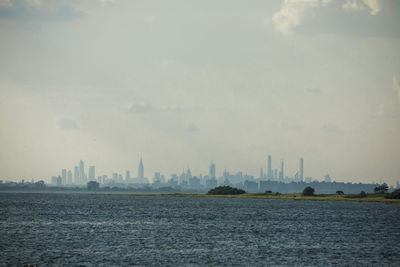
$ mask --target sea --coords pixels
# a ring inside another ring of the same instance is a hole
[[[252,199],[197,197],[172,197],[74,193],[0,193],[0,266],[86,266],[400,266],[400,205],[396,204],[265,199]]]

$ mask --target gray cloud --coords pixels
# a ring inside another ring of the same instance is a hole
[[[26,21],[37,20],[51,21],[62,20],[72,20],[81,18],[85,16],[85,13],[74,8],[69,2],[61,1],[44,1],[36,0],[38,1],[22,0],[15,0],[13,1],[1,1],[0,8],[0,19],[17,20],[28,20]]]
[[[64,118],[62,118],[57,121],[57,124],[60,129],[67,130],[74,130],[78,129],[77,122],[75,120]]]
[[[129,112],[136,113],[141,113],[152,112],[154,110],[152,105],[149,103],[135,103],[134,105],[133,103],[129,109]]]

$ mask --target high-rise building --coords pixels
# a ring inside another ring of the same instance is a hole
[[[267,173],[267,177],[268,179],[272,179],[273,174],[272,171],[272,159],[271,155],[268,155],[268,160]]]
[[[281,163],[281,167],[280,176],[279,178],[282,182],[284,178],[284,161],[282,158]]]
[[[212,178],[216,177],[216,168],[214,163],[212,162],[210,166],[209,173],[210,177]]]
[[[80,167],[76,166],[74,168],[74,182],[76,185],[80,184],[79,168]]]
[[[67,173],[67,184],[71,185],[72,183],[72,174],[71,170],[68,170]]]
[[[95,166],[89,166],[89,180],[91,181],[95,181]]]
[[[126,170],[126,172],[125,179],[127,183],[129,183],[131,179],[130,175],[130,171],[128,170]]]
[[[263,179],[264,177],[264,175],[263,168],[260,168],[260,174],[259,179]]]
[[[62,185],[65,185],[67,182],[67,174],[66,169],[62,169],[61,182]]]
[[[304,163],[304,159],[302,158],[300,158],[300,178],[299,176],[300,181],[303,181],[303,173]]]
[[[278,171],[275,167],[274,172],[274,178],[275,180],[278,179]]]
[[[139,179],[143,179],[144,177],[144,168],[142,160],[142,158],[141,156],[139,165],[138,170],[138,177]]]
[[[84,170],[84,163],[81,159],[80,161],[79,166],[79,172],[80,184],[85,184],[86,182],[86,176]]]

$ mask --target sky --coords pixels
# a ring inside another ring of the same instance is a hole
[[[82,159],[87,165],[96,165],[96,175],[130,172],[136,176],[140,155],[145,167],[145,176],[151,178],[156,170],[167,176],[190,167],[193,175],[207,174],[210,163],[215,162],[218,176],[226,169],[233,173],[240,171],[258,177],[261,168],[266,168],[267,155],[271,153],[273,168],[279,168],[281,158],[285,159],[286,175],[291,176],[299,169],[299,157],[304,157],[304,175],[321,180],[326,173],[335,181],[358,182],[385,181],[393,185],[400,177],[400,2],[395,0],[287,0],[283,1],[181,0],[162,1],[116,0],[0,0],[0,180],[15,180],[31,178],[49,180],[51,176],[60,174],[62,168],[72,169]]]

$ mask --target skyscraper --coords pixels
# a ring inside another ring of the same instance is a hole
[[[300,158],[300,178],[299,176],[300,181],[303,181],[303,174],[304,160],[303,158]]]
[[[68,170],[67,173],[67,184],[71,185],[72,183],[72,174],[71,170]]]
[[[87,183],[86,182],[86,176],[84,170],[84,163],[81,159],[80,161],[79,166],[79,174],[80,182],[78,183],[83,184]]]
[[[214,178],[216,177],[215,174],[215,164],[212,162],[210,166],[209,172],[210,178]]]
[[[129,183],[131,179],[130,175],[130,171],[128,170],[126,170],[126,174],[125,179],[127,183]]]
[[[271,155],[268,155],[268,162],[267,173],[267,177],[268,179],[272,179],[273,174],[272,171],[272,160]]]
[[[67,182],[67,173],[66,169],[62,169],[61,181],[62,185],[65,185]]]
[[[142,160],[142,158],[141,156],[139,165],[138,170],[138,177],[139,179],[143,179],[144,177],[144,168]]]
[[[281,167],[280,176],[279,178],[282,182],[284,178],[284,161],[282,158],[281,163]]]
[[[95,166],[89,166],[89,180],[91,181],[95,181]]]
[[[76,184],[80,184],[79,169],[78,165],[77,167],[76,165],[74,168],[74,183]]]

